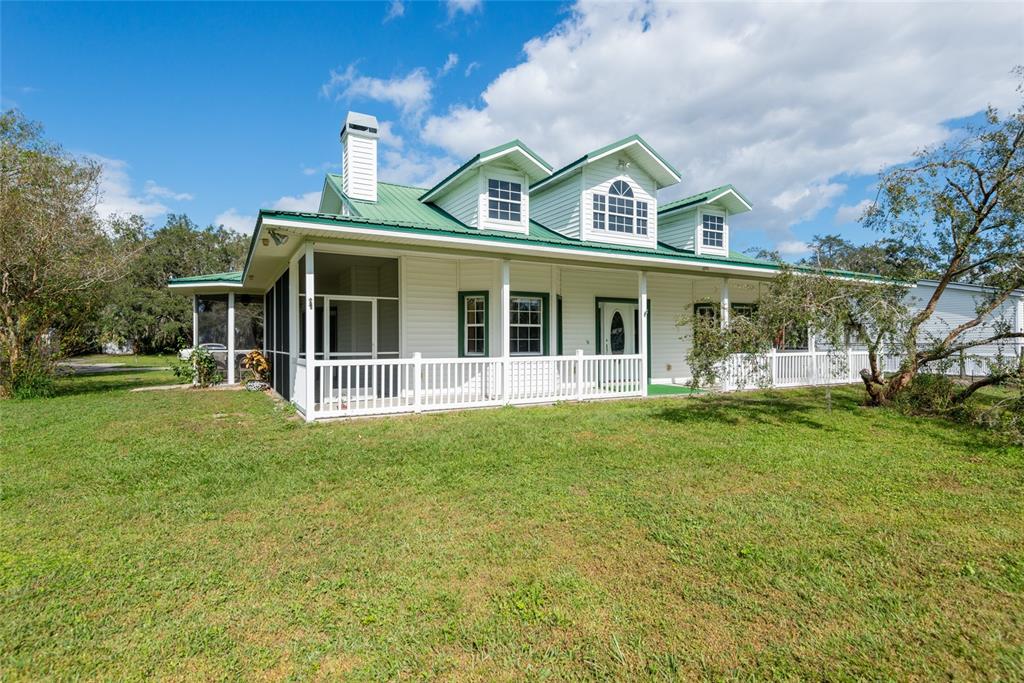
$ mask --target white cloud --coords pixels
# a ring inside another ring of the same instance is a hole
[[[466,67],[464,71],[464,76],[467,77],[471,75],[471,73],[480,67],[480,62],[474,61],[469,63]]]
[[[450,20],[460,13],[468,15],[481,10],[482,8],[482,0],[446,0],[447,12]]]
[[[216,225],[221,225],[232,231],[244,234],[249,234],[252,230],[256,222],[256,217],[251,215],[241,215],[235,208],[231,208],[215,216],[213,223]]]
[[[340,167],[340,162],[322,162],[321,164],[314,166],[303,166],[301,171],[304,175],[309,176],[318,175],[328,171],[333,167],[336,166]]]
[[[386,23],[394,19],[402,17],[405,12],[405,6],[402,0],[391,0],[387,11],[383,21]]]
[[[384,181],[426,188],[432,186],[458,165],[458,161],[449,157],[438,157],[426,154],[413,150],[393,150],[383,149],[380,158],[380,178]]]
[[[459,58],[457,53],[449,53],[445,63],[438,72],[438,77],[442,77],[448,74],[459,62]]]
[[[272,203],[271,208],[286,211],[309,212],[315,212],[319,206],[321,191],[315,190],[301,195],[293,196],[283,196]]]
[[[349,100],[363,98],[393,104],[402,112],[403,116],[416,118],[424,112],[431,101],[433,84],[425,69],[421,67],[413,70],[404,76],[385,79],[360,75],[352,63],[343,71],[331,70],[329,80],[321,86],[321,94],[325,97],[337,100]]]
[[[977,112],[990,102],[1004,108],[1015,105],[1013,65],[1019,61],[1024,12],[1014,4],[864,4],[580,3],[560,26],[524,45],[524,60],[492,80],[477,102],[459,105],[425,120],[423,138],[461,159],[513,137],[522,139],[557,166],[620,137],[639,132],[683,172],[683,183],[664,192],[668,199],[731,181],[755,203],[755,210],[734,220],[733,226],[755,225],[767,230],[775,240],[790,239],[789,226],[816,213],[840,196],[844,175],[873,174],[885,165],[906,161],[916,148],[941,141],[948,133],[942,122]]]
[[[776,244],[776,251],[782,256],[798,256],[806,254],[810,251],[809,245],[805,242],[798,240],[784,240]]]
[[[861,217],[869,206],[871,206],[873,202],[867,198],[854,205],[842,205],[837,208],[835,215],[835,222],[839,224],[845,224],[857,222]]]
[[[190,201],[194,198],[192,194],[186,193],[180,193],[163,186],[158,185],[154,180],[147,180],[144,186],[143,192],[145,196],[171,199],[177,201]]]
[[[135,191],[129,172],[130,165],[123,160],[109,158],[94,154],[86,154],[100,164],[102,168],[99,185],[100,196],[96,206],[97,213],[104,218],[114,215],[125,216],[136,214],[141,216],[148,221],[165,214],[172,210],[164,201],[187,201],[193,198],[191,194],[176,192],[160,185],[151,180],[147,181],[141,191]]]
[[[395,132],[393,122],[389,121],[380,121],[378,127],[380,145],[384,146],[399,149],[403,148],[405,144],[404,138]]]

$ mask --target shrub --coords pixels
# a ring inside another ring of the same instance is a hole
[[[188,360],[182,361],[174,365],[173,371],[176,376],[201,387],[204,387],[222,382],[224,378],[220,372],[213,354],[205,348],[197,347],[192,352]]]
[[[17,399],[25,399],[49,397],[55,394],[55,385],[54,370],[51,364],[42,359],[35,358],[24,362],[19,363],[12,368],[12,374],[9,381],[10,395]]]
[[[263,354],[257,349],[253,349],[244,356],[241,364],[242,368],[248,370],[252,380],[264,382],[267,381],[270,373],[270,366],[269,362]]]
[[[903,393],[899,395],[895,403],[900,410],[909,414],[948,414],[954,409],[954,398],[960,389],[955,381],[945,374],[918,374]]]

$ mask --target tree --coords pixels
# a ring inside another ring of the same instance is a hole
[[[1024,110],[1023,104],[1015,113],[1002,119],[994,108],[987,109],[984,124],[966,129],[954,141],[917,153],[913,162],[881,174],[879,197],[862,220],[867,227],[890,234],[909,248],[927,255],[939,283],[922,309],[911,314],[900,332],[897,351],[902,360],[898,371],[889,378],[870,370],[861,374],[872,404],[886,404],[907,387],[921,369],[977,347],[1024,336],[998,323],[990,334],[971,336],[966,333],[976,329],[1019,288],[1024,288]],[[950,284],[966,280],[992,288],[978,305],[974,317],[936,338],[922,338],[922,327],[933,315],[939,300]],[[1021,360],[1017,359],[1016,368],[1008,364],[992,368],[991,375],[964,389],[959,400],[966,400],[980,387],[1021,376]]]
[[[101,337],[106,341],[131,342],[137,352],[157,352],[177,349],[190,332],[192,323],[191,300],[167,288],[167,282],[171,277],[241,269],[249,239],[222,227],[210,226],[202,230],[185,215],[169,214],[163,227],[144,237],[140,255],[132,264],[127,277],[112,288],[100,320]]]
[[[923,368],[941,366],[977,347],[1024,337],[991,316],[1024,282],[1024,105],[1005,119],[990,107],[982,125],[963,129],[953,141],[916,153],[913,162],[881,173],[878,198],[861,219],[864,225],[887,235],[874,244],[858,248],[834,234],[815,237],[812,255],[797,267],[781,264],[782,274],[771,283],[754,318],[734,320],[727,329],[706,320],[685,319],[694,325],[694,343],[689,358],[695,381],[712,382],[720,362],[729,354],[766,352],[781,329],[807,327],[834,348],[852,340],[868,349],[869,367],[859,371],[871,405],[887,404],[907,389]],[[974,317],[934,338],[921,332],[950,283],[971,282],[988,287],[990,292],[978,305]],[[991,362],[987,376],[959,390],[951,401],[962,404],[984,386],[1024,380],[1024,358],[1009,355]],[[939,282],[924,306],[912,309],[907,302],[908,284],[926,276]],[[883,353],[899,357],[898,371],[888,375],[884,372]],[[840,275],[836,269],[884,276],[882,281]]]
[[[57,145],[44,139],[41,125],[29,121],[14,109],[0,114],[0,396],[48,391],[56,361],[83,341],[85,332],[99,305],[103,287],[122,277],[133,254],[129,247],[137,238],[142,225],[138,219],[116,220],[104,226],[95,213],[100,169],[95,162],[70,156]]]

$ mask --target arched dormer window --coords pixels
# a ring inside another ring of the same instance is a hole
[[[633,190],[629,184],[623,180],[616,180],[610,185],[607,195],[597,192],[593,193],[593,225],[595,229],[628,234],[648,235],[648,202],[635,200]]]

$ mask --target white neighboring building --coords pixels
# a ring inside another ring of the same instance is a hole
[[[993,290],[979,285],[952,283],[946,287],[932,316],[922,326],[918,344],[925,345],[929,339],[943,337],[954,328],[975,318],[977,308]],[[962,337],[963,341],[987,339],[1003,329],[1015,332],[1024,332],[1024,290],[1017,290],[989,315],[983,323],[965,332]],[[978,346],[968,351],[968,355],[984,358],[993,357],[1000,353],[1004,356],[1024,354],[1024,338],[1002,340],[996,343]],[[939,282],[932,280],[921,280],[908,292],[908,301],[913,309],[920,310],[928,303]],[[978,359],[966,362],[965,373],[970,374],[982,374],[984,363]]]

